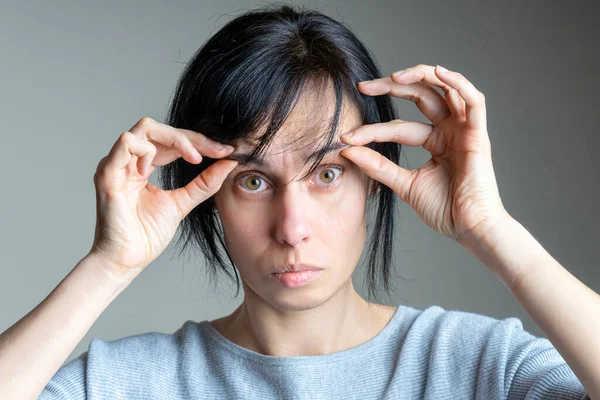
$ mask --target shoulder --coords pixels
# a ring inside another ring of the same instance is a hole
[[[448,310],[436,305],[422,310],[410,309],[405,320],[402,346],[404,350],[423,360],[434,370],[446,374],[451,372],[464,373],[465,369],[474,374],[482,373],[486,375],[497,373],[508,367],[512,359],[520,353],[523,347],[553,348],[546,338],[538,338],[524,330],[520,319],[513,317],[499,319],[480,314],[457,310]]]
[[[185,379],[181,360],[187,352],[191,352],[202,345],[202,339],[198,333],[199,323],[189,320],[173,333],[149,332],[125,337],[111,341],[95,338],[91,340],[87,351],[61,367],[48,383],[39,398],[43,399],[108,398],[128,398],[132,397],[151,398],[157,394],[166,395],[170,398],[186,398]]]
[[[408,308],[405,319],[410,330],[415,330],[425,332],[430,332],[434,336],[455,335],[459,334],[467,340],[481,339],[485,339],[490,337],[481,337],[481,335],[496,333],[504,336],[511,333],[516,334],[523,332],[530,338],[536,337],[523,330],[523,325],[521,320],[516,317],[496,318],[486,315],[458,310],[447,310],[438,305],[434,305],[422,310]]]
[[[413,309],[408,314],[406,337],[408,341],[427,343],[431,351],[435,351],[438,357],[467,358],[481,361],[487,359],[491,361],[509,357],[520,351],[523,347],[553,349],[551,344],[545,337],[537,337],[523,329],[522,321],[516,317],[496,318],[486,315],[458,310],[447,310],[439,306],[435,305],[422,310]]]
[[[163,355],[180,351],[184,347],[193,343],[198,327],[198,323],[193,321],[188,320],[179,328],[174,333],[150,332],[142,333],[108,341],[97,338],[91,340],[89,348],[89,352],[98,355],[102,354],[107,356],[118,357],[125,355],[130,356],[150,357],[158,355]]]
[[[128,398],[132,397],[153,398],[159,394],[168,398],[186,398],[188,390],[187,383],[191,374],[200,372],[197,367],[188,367],[191,354],[200,358],[198,349],[204,346],[202,339],[198,334],[198,323],[189,320],[173,333],[150,332],[134,335],[110,341],[95,338],[90,342],[86,366],[86,383],[88,394],[95,394],[102,398]]]
[[[550,398],[545,396],[557,391],[573,394],[573,398],[579,399],[583,394],[583,388],[572,371],[550,341],[544,337],[538,337],[524,330],[522,321],[517,317],[498,318],[457,310],[446,310],[439,306],[431,306],[423,310],[409,308],[406,313],[406,329],[403,341],[403,350],[412,356],[408,359],[419,359],[426,364],[426,369],[430,374],[429,378],[435,386],[441,387],[445,390],[458,390],[478,398],[490,396],[499,390],[510,398],[521,398],[517,393],[535,393],[534,398]],[[546,394],[539,397],[535,397],[541,393]]]

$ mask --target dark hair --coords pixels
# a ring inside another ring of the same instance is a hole
[[[251,155],[261,155],[287,117],[303,89],[310,84],[332,83],[336,97],[334,117],[325,136],[324,147],[331,143],[335,135],[344,98],[358,108],[363,124],[387,122],[398,118],[390,95],[368,96],[358,92],[357,82],[381,77],[380,71],[369,52],[353,33],[341,23],[317,11],[276,3],[246,12],[229,22],[206,41],[186,66],[178,82],[166,123],[174,127],[196,131],[218,142],[229,143],[254,136],[261,127],[268,126]],[[212,196],[193,209],[181,222],[182,233],[177,243],[184,241],[182,252],[192,240],[199,247],[207,260],[211,280],[221,270],[231,277],[230,266],[235,275],[237,286],[236,297],[239,292],[240,282],[235,266],[225,246],[223,232]],[[377,299],[378,278],[382,278],[384,289],[389,295],[390,285],[390,269],[392,265],[396,194],[386,186],[372,179],[370,192],[377,202],[377,213],[370,243],[367,275],[369,300],[373,293]],[[166,191],[185,186],[216,160],[205,156],[201,164],[194,165],[181,158],[160,168],[160,183]],[[372,143],[366,145],[398,165],[401,149],[400,143]],[[320,154],[306,175],[312,174],[324,157]],[[226,264],[221,252],[222,247],[231,265]]]

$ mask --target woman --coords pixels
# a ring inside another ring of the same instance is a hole
[[[504,210],[494,178],[483,95],[461,74],[426,65],[408,68],[403,73],[384,78],[359,40],[342,25],[321,14],[285,6],[260,9],[238,17],[217,32],[197,53],[182,74],[166,125],[145,117],[119,138],[107,156],[100,161],[94,180],[97,190],[97,224],[93,246],[88,254],[42,303],[0,337],[1,398],[71,398],[461,398],[587,398],[600,395],[593,338],[590,325],[599,297],[569,274]],[[503,320],[435,307],[422,311],[403,306],[391,307],[363,300],[354,289],[351,278],[367,239],[367,212],[370,202],[377,204],[368,257],[369,299],[376,291],[379,278],[388,291],[396,197],[409,204],[430,228],[466,247],[492,270],[507,286],[552,341],[528,334],[516,317]],[[148,333],[108,342],[93,338],[89,350],[60,369],[61,365],[107,305],[167,247],[181,222],[184,244],[195,243],[203,250],[214,278],[220,271],[243,278],[244,302],[231,315],[212,321],[188,321],[174,334]],[[432,124],[398,121],[389,95],[413,100]],[[433,156],[422,168],[411,172],[398,166],[401,145],[422,146]],[[162,190],[147,182],[155,167],[161,167]],[[574,318],[567,305],[574,296],[579,304],[590,304]]]

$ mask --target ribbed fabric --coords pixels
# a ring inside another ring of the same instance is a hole
[[[351,349],[327,355],[282,357],[266,356],[237,345],[224,337],[206,320],[199,322],[187,321],[173,334],[150,332],[111,341],[92,339],[87,352],[60,368],[38,399],[257,399],[493,399],[589,399],[582,385],[561,356],[547,339],[534,336],[523,330],[522,322],[517,318],[495,319],[487,316],[459,311],[447,311],[436,305],[423,310],[399,306],[392,319],[380,333],[369,341]],[[325,331],[330,327],[314,327]]]

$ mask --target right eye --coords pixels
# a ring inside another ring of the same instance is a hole
[[[259,190],[262,186],[267,185],[264,179],[258,175],[253,174],[251,175],[247,175],[239,179],[238,182],[242,187],[242,189],[248,192],[253,193],[257,193],[263,190]]]

